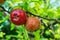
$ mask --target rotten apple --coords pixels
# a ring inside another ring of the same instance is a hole
[[[36,17],[32,16],[30,17],[29,17],[26,23],[26,29],[31,32],[38,30],[40,27],[40,20]]]

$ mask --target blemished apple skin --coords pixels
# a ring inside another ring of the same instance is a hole
[[[28,31],[32,32],[37,30],[40,29],[40,25],[41,23],[39,19],[36,17],[32,16],[30,17],[29,17],[26,23],[26,27],[27,31]]]

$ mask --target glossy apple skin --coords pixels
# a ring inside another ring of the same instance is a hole
[[[11,22],[15,24],[16,25],[21,25],[26,23],[27,19],[27,17],[26,12],[20,9],[16,9],[12,11],[10,15]]]
[[[30,16],[32,17],[29,17],[26,23],[26,29],[31,32],[35,31],[39,29],[40,29],[40,20],[36,17]]]

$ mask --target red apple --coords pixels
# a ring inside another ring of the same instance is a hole
[[[12,11],[10,15],[11,22],[17,25],[21,25],[26,23],[27,17],[26,12],[20,9],[16,9]]]

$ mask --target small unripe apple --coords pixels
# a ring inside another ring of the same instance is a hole
[[[11,22],[15,24],[16,25],[21,25],[26,23],[27,17],[26,12],[20,9],[16,9],[12,11],[10,15]]]
[[[40,28],[40,24],[41,24],[39,19],[36,17],[32,16],[30,17],[29,17],[26,23],[26,29],[31,32],[38,30]]]

